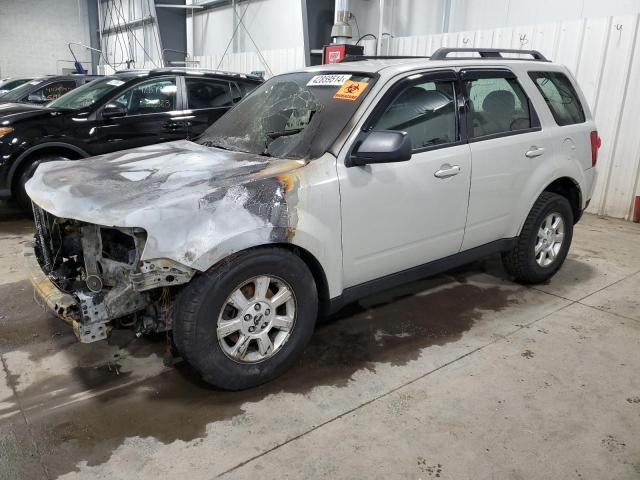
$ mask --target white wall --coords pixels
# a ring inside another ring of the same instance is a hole
[[[456,12],[449,31],[472,30],[510,26],[553,22],[565,20],[616,15],[634,14],[640,12],[640,0],[496,0],[452,0],[455,4]]]
[[[303,43],[302,11],[300,0],[254,0],[247,6],[247,2],[238,2],[237,9],[239,16],[248,8],[243,21],[248,31],[260,50],[269,50],[301,47]],[[193,20],[189,17],[187,21],[187,36],[188,50],[191,56],[212,56],[222,54],[225,50],[232,36],[235,24],[233,8],[229,5],[208,10],[202,13],[196,13]],[[241,52],[250,52],[256,50],[253,43],[242,26],[237,29],[237,36],[228,49],[228,53]]]
[[[451,0],[451,13],[447,28],[450,32],[542,23],[546,23],[574,19],[604,16],[634,14],[640,12],[640,0]],[[398,37],[430,34],[443,32],[443,19],[446,0],[385,0],[385,12],[384,31]],[[356,16],[361,36],[367,33],[378,34],[379,0],[351,0],[351,9]]]
[[[88,15],[85,0],[58,0],[54,2],[49,0],[0,0],[0,76],[35,75],[62,73],[62,67],[73,68],[73,64],[58,60],[73,60],[67,46],[67,42],[77,42],[89,45]],[[91,67],[90,56],[86,50],[79,48],[74,50],[80,60],[85,60],[84,68]]]

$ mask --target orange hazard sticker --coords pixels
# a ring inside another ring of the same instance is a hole
[[[340,88],[336,93],[333,98],[336,99],[349,100],[354,101],[361,95],[368,85],[368,83],[355,81],[347,80]]]

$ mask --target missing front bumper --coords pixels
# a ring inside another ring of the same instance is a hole
[[[29,275],[29,279],[34,288],[34,296],[37,302],[44,307],[49,309],[58,317],[67,323],[71,326],[75,335],[80,342],[85,343],[90,343],[101,340],[106,339],[111,327],[106,323],[83,324],[78,321],[80,317],[80,308],[79,303],[75,297],[62,291],[45,275],[40,266],[32,249],[25,251],[23,254],[27,267]]]

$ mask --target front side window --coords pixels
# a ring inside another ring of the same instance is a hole
[[[198,144],[278,158],[303,159],[313,159],[322,156],[331,146],[353,116],[364,99],[371,91],[376,77],[371,74],[351,72],[299,72],[275,76],[257,88],[216,122],[198,139]]]
[[[544,98],[557,124],[561,126],[585,122],[585,113],[576,91],[567,76],[559,72],[529,72],[529,75]]]
[[[175,78],[162,78],[143,82],[133,87],[111,102],[124,108],[127,116],[136,115],[159,113],[171,111],[176,109],[176,100],[177,88]]]
[[[30,95],[34,95],[43,101],[48,102],[56,99],[76,88],[76,84],[75,81],[61,81],[59,82],[54,82],[45,86]]]
[[[499,77],[495,78],[481,78],[465,82],[469,100],[469,110],[471,121],[471,137],[476,138],[525,130],[532,128],[531,110],[528,99],[520,86],[515,79]]]
[[[432,81],[409,86],[397,96],[373,126],[373,130],[384,130],[405,131],[410,136],[413,151],[426,148],[456,142],[457,138],[455,98],[454,83],[449,81]]]
[[[222,107],[228,107],[233,105],[231,90],[229,82],[220,80],[200,78],[185,78],[186,83],[189,109],[200,109]]]

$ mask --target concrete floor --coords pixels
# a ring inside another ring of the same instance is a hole
[[[640,479],[640,225],[586,216],[576,229],[574,245],[563,269],[550,283],[529,289],[506,280],[497,257],[369,299],[319,328],[300,363],[284,377],[260,388],[238,393],[218,392],[201,383],[184,363],[164,365],[165,338],[134,338],[126,332],[116,332],[109,342],[79,345],[66,325],[35,306],[19,257],[22,242],[29,239],[31,228],[26,220],[3,220],[0,227],[0,479],[62,478],[73,479],[245,478],[584,479]]]

